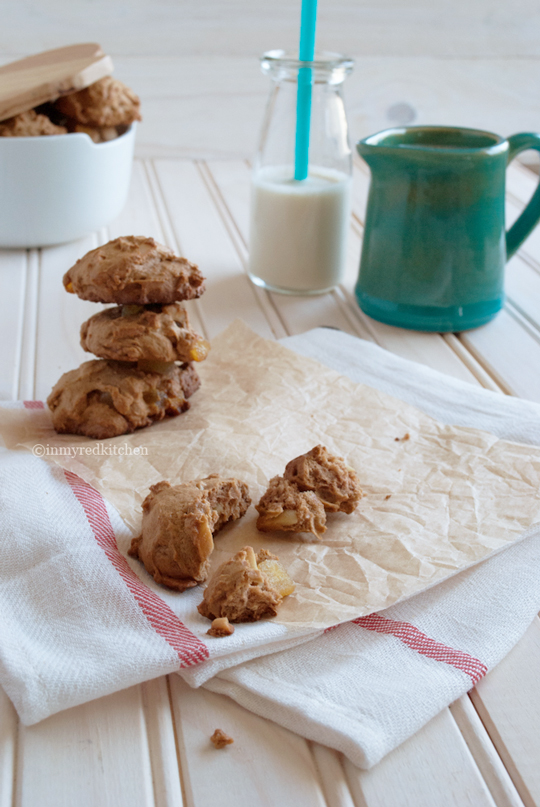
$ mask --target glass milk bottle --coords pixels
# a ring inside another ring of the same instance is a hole
[[[323,53],[312,62],[301,62],[277,50],[265,53],[261,60],[262,71],[272,79],[272,85],[263,123],[259,149],[254,162],[251,193],[250,253],[249,274],[254,283],[269,290],[292,294],[321,294],[334,288],[343,279],[350,212],[352,161],[347,122],[342,94],[342,83],[353,67],[353,60],[333,53]],[[297,86],[299,69],[312,67],[311,113],[308,174],[306,179],[295,180],[295,153]]]

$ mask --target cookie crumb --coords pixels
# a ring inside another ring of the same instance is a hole
[[[232,635],[234,632],[234,626],[230,624],[230,623],[227,617],[218,617],[213,620],[210,628],[207,632],[208,635],[215,637],[222,637]]]
[[[210,739],[212,743],[216,749],[220,749],[234,742],[234,740],[219,728],[214,731],[214,732]]]
[[[398,437],[394,438],[395,441],[404,442],[404,441],[408,441],[410,439],[410,435],[411,434],[407,433],[402,437]]]

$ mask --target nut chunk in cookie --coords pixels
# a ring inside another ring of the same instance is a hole
[[[244,515],[251,501],[245,483],[233,478],[226,479],[215,474],[206,478],[174,486],[165,481],[150,487],[150,493],[143,502],[142,534],[133,540],[128,554],[139,559],[158,583],[178,591],[183,591],[206,580],[208,572],[208,561],[214,547],[213,535],[227,523],[240,518]]]
[[[78,368],[64,374],[56,384],[47,400],[50,409],[55,430],[60,433],[78,434],[97,439],[108,438],[135,431],[167,416],[176,416],[190,407],[187,398],[199,387],[199,379],[191,365],[171,365],[167,372],[162,373],[141,371],[136,366],[114,361],[95,360],[84,363]]]
[[[210,347],[205,339],[190,328],[187,312],[181,304],[163,305],[154,304],[149,306],[126,305],[106,309],[93,316],[81,326],[81,344],[84,350],[106,359],[134,362],[142,360],[168,362],[177,361],[187,362],[205,360]]]
[[[319,538],[326,532],[326,515],[324,507],[319,498],[311,491],[302,492],[293,484],[281,477],[277,476],[270,480],[269,486],[256,508],[259,514],[257,521],[257,528],[265,532],[275,530],[312,533]]]
[[[232,635],[234,632],[234,627],[226,617],[223,617],[214,619],[210,628],[206,634],[216,638],[221,638]]]
[[[115,239],[102,246],[90,251],[64,274],[63,283],[67,291],[78,295],[81,299],[97,302],[121,305],[144,305],[156,303],[166,305],[181,301],[200,297],[205,290],[204,279],[197,266],[186,259],[177,256],[168,248],[156,242],[153,238],[141,236],[124,236]]]
[[[292,483],[301,491],[313,491],[320,500],[327,511],[341,511],[348,514],[353,512],[362,496],[358,478],[355,472],[343,459],[333,455],[322,445],[317,445],[307,453],[292,460],[287,464],[284,475],[284,479]]]
[[[198,608],[200,615],[213,620],[224,616],[232,623],[257,621],[263,618],[275,616],[284,596],[292,592],[294,585],[280,564],[281,576],[274,571],[274,578],[260,567],[271,560],[278,561],[276,557],[263,550],[256,557],[252,547],[246,546],[229,560],[220,565],[210,580],[204,592],[204,597]],[[286,576],[288,584],[280,590]]]

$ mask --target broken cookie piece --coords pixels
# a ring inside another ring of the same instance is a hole
[[[227,479],[214,474],[206,478],[174,486],[164,480],[150,488],[150,493],[143,502],[142,535],[133,539],[129,554],[141,560],[147,570],[158,583],[179,591],[183,591],[205,581],[208,573],[208,561],[214,547],[213,535],[230,521],[239,519],[244,515],[251,502],[246,484],[234,478]]]
[[[184,362],[204,360],[209,352],[210,345],[202,336],[191,330],[187,312],[181,304],[162,305],[155,304],[150,306],[128,305],[109,308],[94,315],[81,326],[81,345],[84,350],[106,359],[135,362],[139,360],[169,362],[179,361]]]
[[[285,468],[284,478],[295,485],[301,491],[313,491],[320,500],[327,511],[340,511],[349,514],[353,512],[362,496],[358,478],[355,472],[343,459],[331,454],[323,445],[317,445],[308,452],[290,461]]]
[[[207,632],[207,636],[208,635],[219,638],[232,635],[234,632],[234,626],[230,624],[230,623],[227,617],[221,617],[213,620],[211,627]]]
[[[263,618],[275,616],[285,594],[280,593],[280,588],[294,590],[294,586],[284,569],[279,577],[277,586],[273,584],[271,575],[267,576],[258,564],[278,559],[263,550],[256,557],[252,547],[246,546],[229,560],[220,565],[210,580],[205,590],[203,600],[198,607],[199,614],[209,619],[227,617],[230,622],[253,622]],[[286,574],[288,583],[283,586]]]
[[[176,416],[189,408],[188,398],[200,386],[198,376],[190,364],[172,365],[166,373],[146,372],[131,364],[104,360],[95,360],[84,363],[78,368],[64,374],[55,385],[47,400],[55,430],[60,433],[78,434],[97,439],[103,439],[129,433],[169,416]]]
[[[324,507],[319,498],[311,491],[302,492],[292,483],[282,477],[277,476],[270,480],[269,486],[256,507],[259,514],[257,521],[257,528],[264,532],[276,530],[314,533],[319,539],[326,530],[326,515]]]
[[[306,453],[288,462],[283,477],[277,476],[271,479],[269,486],[256,508],[259,513],[257,527],[262,531],[277,530],[295,532],[310,532],[320,538],[326,530],[326,511],[352,513],[360,500],[362,493],[356,473],[343,459],[330,454],[324,446],[318,445]]]
[[[64,286],[68,292],[77,294],[81,299],[104,303],[115,303],[119,305],[144,305],[156,303],[166,305],[176,302],[200,297],[205,290],[204,279],[197,266],[186,259],[175,255],[170,249],[156,242],[153,238],[141,236],[124,236],[115,239],[102,246],[90,251],[65,273],[63,280]]]
[[[214,732],[210,739],[212,743],[216,749],[220,749],[234,742],[233,738],[232,738],[220,729],[218,727]]]

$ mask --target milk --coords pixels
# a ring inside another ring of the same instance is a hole
[[[256,171],[252,185],[250,243],[250,276],[255,283],[270,289],[292,293],[321,293],[335,287],[342,279],[345,265],[346,243],[349,222],[351,178],[347,174],[326,168],[310,167],[308,178],[301,181],[294,180],[292,167],[277,167],[273,166]]]

